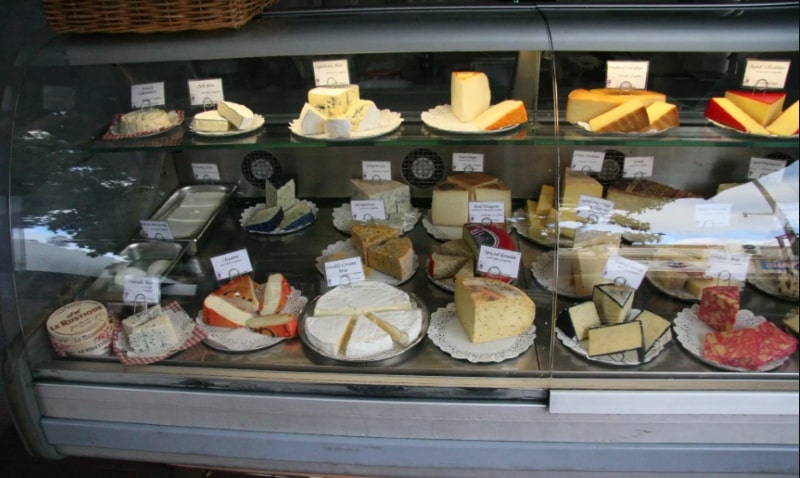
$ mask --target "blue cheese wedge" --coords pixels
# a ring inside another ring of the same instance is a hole
[[[369,180],[356,178],[351,180],[351,199],[356,200],[379,200],[383,202],[386,214],[390,216],[407,212],[411,209],[410,188],[408,185],[394,180]]]
[[[302,202],[298,202],[284,213],[284,217],[279,226],[283,230],[294,230],[307,225],[314,221],[314,217],[313,212],[308,204]]]
[[[633,304],[635,289],[623,285],[611,284],[601,284],[594,287],[592,293],[592,300],[596,306],[600,319],[603,324],[614,324],[624,322],[627,318]]]
[[[258,210],[249,217],[245,223],[245,227],[248,231],[257,232],[271,232],[277,229],[284,218],[284,211],[279,205]]]
[[[645,355],[649,351],[657,341],[666,335],[671,336],[670,322],[662,317],[648,310],[643,310],[633,319],[642,323],[643,337],[644,343],[643,347]]]
[[[295,205],[297,201],[296,194],[296,186],[293,178],[285,176],[272,176],[265,181],[265,202],[267,207],[281,206],[284,211],[288,211],[291,207]]]
[[[557,326],[566,335],[580,341],[587,339],[589,329],[601,326],[602,324],[595,305],[593,301],[588,301],[563,309],[557,318]]]
[[[141,318],[137,318],[134,322],[129,323],[126,334],[130,346],[133,351],[139,353],[159,351],[165,350],[178,345],[178,338],[168,314],[159,309],[155,316],[150,315],[146,321],[140,322]]]
[[[623,354],[627,352],[634,352],[638,359],[642,360],[644,356],[644,340],[642,324],[640,321],[632,321],[592,328],[588,330],[587,355],[591,357],[614,354]]]
[[[312,88],[307,94],[308,104],[317,109],[325,116],[329,118],[336,116],[344,115],[347,111],[350,105],[359,99],[359,89],[358,85],[336,85],[334,86],[325,86]]]

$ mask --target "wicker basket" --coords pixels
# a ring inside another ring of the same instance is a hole
[[[167,32],[190,30],[209,30],[241,27],[257,15],[278,2],[278,0],[42,0],[44,15],[52,31],[59,33],[71,32],[84,33],[144,33]]]

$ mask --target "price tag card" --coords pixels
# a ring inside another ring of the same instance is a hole
[[[485,246],[481,246],[478,259],[477,271],[489,274],[510,277],[516,279],[518,274],[521,257],[521,253],[517,251],[513,251]]]
[[[453,166],[453,171],[470,172],[483,172],[484,155],[480,153],[453,153],[452,160]]]
[[[590,196],[581,195],[576,209],[576,216],[593,220],[598,223],[607,223],[613,213],[614,207],[614,202],[607,200]]]
[[[708,277],[719,279],[720,284],[724,284],[724,282],[728,280],[745,281],[747,274],[751,258],[750,254],[742,253],[729,253],[714,250],[709,253],[708,264],[704,274]]]
[[[504,202],[500,201],[470,201],[468,204],[468,208],[469,222],[474,223],[480,223],[503,224],[505,221],[505,217]]]
[[[328,286],[333,286],[344,285],[365,280],[365,276],[362,262],[360,257],[354,257],[328,262],[325,263],[325,270],[326,282]]]
[[[51,111],[62,111],[74,109],[76,102],[76,92],[74,88],[70,87],[50,85],[44,85],[42,89],[42,106],[44,110]]]
[[[350,204],[351,205],[352,219],[355,221],[382,220],[386,219],[385,206],[383,200],[352,200]]]
[[[605,152],[582,151],[576,150],[573,153],[570,168],[574,171],[578,171],[586,173],[589,172],[601,172],[605,157]]]
[[[782,160],[766,158],[752,157],[751,158],[748,170],[748,179],[757,179],[770,174],[783,170],[786,166],[786,161]]]
[[[233,252],[217,256],[211,258],[211,263],[214,270],[215,277],[218,281],[231,279],[251,272],[253,269],[246,249],[241,249]]]
[[[220,180],[220,176],[218,168],[216,164],[212,163],[192,163],[192,169],[195,180],[208,181],[216,181]]]
[[[316,86],[326,86],[350,84],[348,61],[345,59],[340,59],[336,60],[314,61],[313,66]]]
[[[166,221],[141,220],[140,225],[145,237],[149,239],[164,240],[173,240],[174,237]]]
[[[131,86],[131,104],[134,109],[146,107],[151,107],[164,105],[166,103],[165,99],[164,84],[163,82],[154,82],[156,83],[136,84]]]
[[[760,89],[784,89],[786,80],[790,67],[791,61],[787,60],[768,60],[748,59],[746,62],[745,73],[744,71],[742,86]]]
[[[623,177],[630,178],[635,178],[648,177],[652,176],[654,161],[654,157],[650,156],[642,157],[627,157],[624,159],[623,172]]]
[[[224,100],[224,92],[221,78],[215,79],[189,80],[188,85],[191,105],[195,106],[200,105],[215,105]]]
[[[610,256],[603,270],[603,276],[613,282],[619,284],[623,284],[629,287],[635,288],[639,287],[648,269],[647,265],[623,257],[615,254]]]
[[[731,213],[731,203],[703,203],[695,205],[695,213],[694,224],[696,228],[702,229],[720,227],[726,227],[730,225]]]
[[[646,89],[649,66],[649,61],[608,61],[607,66],[606,87],[610,88],[629,89]]]
[[[368,180],[391,180],[391,163],[388,161],[362,161],[362,178]]]
[[[123,302],[130,303],[144,302],[151,304],[160,302],[160,278],[151,276],[137,276],[129,275],[124,277],[123,288]]]

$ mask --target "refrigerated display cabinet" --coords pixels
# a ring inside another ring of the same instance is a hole
[[[399,476],[528,476],[532,473],[784,473],[798,473],[798,354],[759,370],[730,369],[702,357],[678,327],[696,302],[647,279],[636,289],[633,308],[650,310],[672,322],[672,337],[647,358],[598,360],[555,326],[560,312],[587,299],[576,292],[568,270],[575,251],[563,215],[549,241],[530,235],[523,209],[549,184],[559,191],[576,157],[599,157],[598,168],[581,172],[608,190],[624,181],[626,159],[643,159],[649,170],[626,180],[647,180],[691,195],[665,204],[650,217],[618,206],[625,259],[651,265],[680,258],[686,249],[717,250],[727,260],[778,252],[796,263],[798,138],[743,134],[710,123],[703,114],[710,100],[742,86],[742,73],[752,59],[788,62],[785,107],[798,100],[798,2],[470,3],[404,2],[386,5],[275,8],[239,30],[138,35],[56,35],[22,50],[7,87],[14,99],[8,135],[11,145],[0,166],[6,173],[1,295],[2,323],[7,340],[3,366],[5,390],[17,429],[30,452],[38,457],[95,456],[205,467],[315,474]],[[348,238],[333,216],[350,200],[349,179],[361,176],[363,161],[389,162],[392,178],[407,183],[421,218],[408,230],[419,264],[411,278],[397,286],[415,297],[431,315],[444,313],[454,294],[426,274],[426,258],[442,240],[427,224],[433,188],[452,173],[455,157],[480,157],[483,171],[507,182],[514,195],[508,227],[521,258],[515,284],[535,302],[535,333],[531,346],[510,352],[491,349],[473,361],[427,338],[392,359],[354,363],[322,357],[297,338],[239,351],[205,340],[153,363],[122,362],[117,355],[61,356],[51,344],[45,324],[52,311],[75,300],[100,300],[119,319],[134,308],[108,270],[140,260],[160,261],[160,303],[180,307],[191,321],[198,317],[204,298],[227,279],[215,277],[212,259],[244,249],[257,283],[278,271],[309,301],[329,290],[317,259],[330,247]],[[608,61],[648,62],[647,89],[664,93],[680,112],[680,125],[666,132],[597,135],[565,120],[569,92],[605,86]],[[342,60],[362,96],[403,117],[401,124],[373,137],[342,141],[304,137],[289,130],[314,84],[314,61]],[[489,76],[493,102],[512,97],[524,102],[529,121],[508,131],[482,135],[440,130],[424,120],[424,112],[450,102],[450,72],[480,70]],[[241,214],[265,199],[265,181],[278,174],[296,178],[297,196],[319,208],[314,224],[291,234],[255,234],[242,227]],[[188,81],[219,78],[227,100],[245,104],[265,118],[265,125],[249,134],[218,137],[200,136],[190,128],[191,117],[205,107],[190,99]],[[142,236],[142,225],[186,188],[222,190],[225,198],[201,232],[186,240],[154,240]],[[131,110],[132,85],[163,84],[164,107],[184,115],[169,132],[130,140],[107,136],[114,116]],[[778,326],[798,302],[750,276],[742,282],[741,307]],[[642,232],[623,218],[652,223]],[[141,252],[160,247],[158,259]]]

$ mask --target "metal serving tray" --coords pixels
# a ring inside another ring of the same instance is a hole
[[[236,184],[220,184],[218,185],[194,185],[182,187],[174,192],[156,211],[149,219],[155,221],[163,221],[169,225],[173,236],[173,241],[187,244],[186,254],[191,255],[196,254],[199,248],[199,243],[203,241],[209,230],[223,214],[227,209],[229,199],[236,189]],[[186,205],[187,198],[201,198],[205,195],[212,195],[220,192],[220,197],[207,200],[193,201],[190,205]],[[150,242],[155,242],[160,240],[145,237],[144,231],[140,229],[138,240],[144,240]]]

